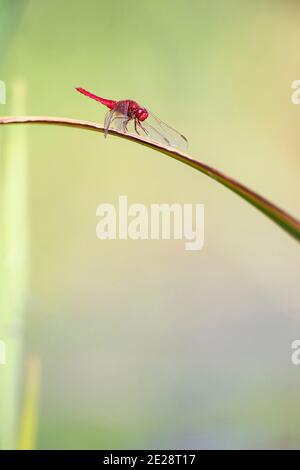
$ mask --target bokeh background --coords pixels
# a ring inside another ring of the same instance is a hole
[[[1,206],[0,337],[7,342],[7,364],[0,367],[0,423],[2,447],[51,449],[128,448],[300,448],[300,415],[299,402],[300,368],[291,364],[291,342],[300,337],[300,252],[298,243],[238,196],[190,168],[130,142],[77,129],[41,126],[18,126],[0,129],[0,202]],[[73,91],[77,85],[111,99],[135,98],[189,137],[191,155],[231,175],[298,217],[300,213],[300,139],[299,135],[300,107],[291,103],[291,82],[300,78],[299,40],[300,4],[294,0],[221,1],[187,0],[86,0],[1,0],[0,33],[0,77],[7,85],[6,105],[0,105],[0,115],[20,114],[71,117],[103,122],[105,108]],[[119,195],[127,195],[129,203],[205,203],[205,246],[201,252],[185,252],[182,241],[100,241],[95,235],[97,206],[103,202],[117,203]]]

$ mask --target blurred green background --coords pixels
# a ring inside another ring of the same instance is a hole
[[[18,126],[0,129],[0,198],[3,218],[0,235],[2,263],[0,339],[12,334],[14,351],[19,347],[19,355],[7,354],[7,365],[0,367],[0,386],[10,370],[10,409],[2,395],[2,447],[9,424],[12,428],[9,446],[17,446],[26,413],[37,425],[37,433],[28,446],[44,449],[64,448],[300,448],[300,419],[299,402],[300,369],[291,364],[291,342],[300,337],[299,283],[300,267],[299,244],[235,194],[190,168],[133,143],[80,130],[45,126]],[[7,86],[6,105],[0,105],[0,115],[21,114],[69,117],[103,122],[105,108],[73,91],[77,85],[110,99],[134,98],[189,137],[191,155],[233,176],[298,217],[300,213],[299,107],[291,103],[291,82],[300,78],[299,39],[300,4],[294,0],[215,1],[193,0],[109,0],[43,0],[0,0],[0,78]],[[103,202],[117,203],[119,195],[127,195],[129,203],[205,203],[205,246],[201,252],[185,252],[182,241],[100,241],[95,235],[97,206]],[[41,371],[31,401],[26,371],[28,357],[39,362]]]

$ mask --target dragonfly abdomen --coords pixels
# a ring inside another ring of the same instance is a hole
[[[116,101],[103,98],[88,91],[80,87],[79,86],[76,90],[88,97],[95,100],[100,102],[104,105],[108,107],[109,109],[113,109],[116,103]]]

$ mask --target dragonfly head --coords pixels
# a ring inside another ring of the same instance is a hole
[[[143,121],[148,118],[149,115],[147,110],[145,108],[141,108],[142,107],[138,108],[138,109],[135,114],[136,118],[140,121]]]

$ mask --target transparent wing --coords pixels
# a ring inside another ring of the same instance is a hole
[[[186,150],[188,146],[188,142],[187,138],[175,129],[162,121],[156,116],[153,113],[148,111],[149,117],[144,121],[138,124],[139,132],[145,135],[152,140],[156,141],[165,145],[184,150]]]
[[[128,113],[128,103],[125,101],[120,101],[116,103],[115,107],[106,114],[104,122],[105,136],[106,137],[110,128],[114,128],[123,132],[126,132],[127,128],[128,118],[127,111]]]

